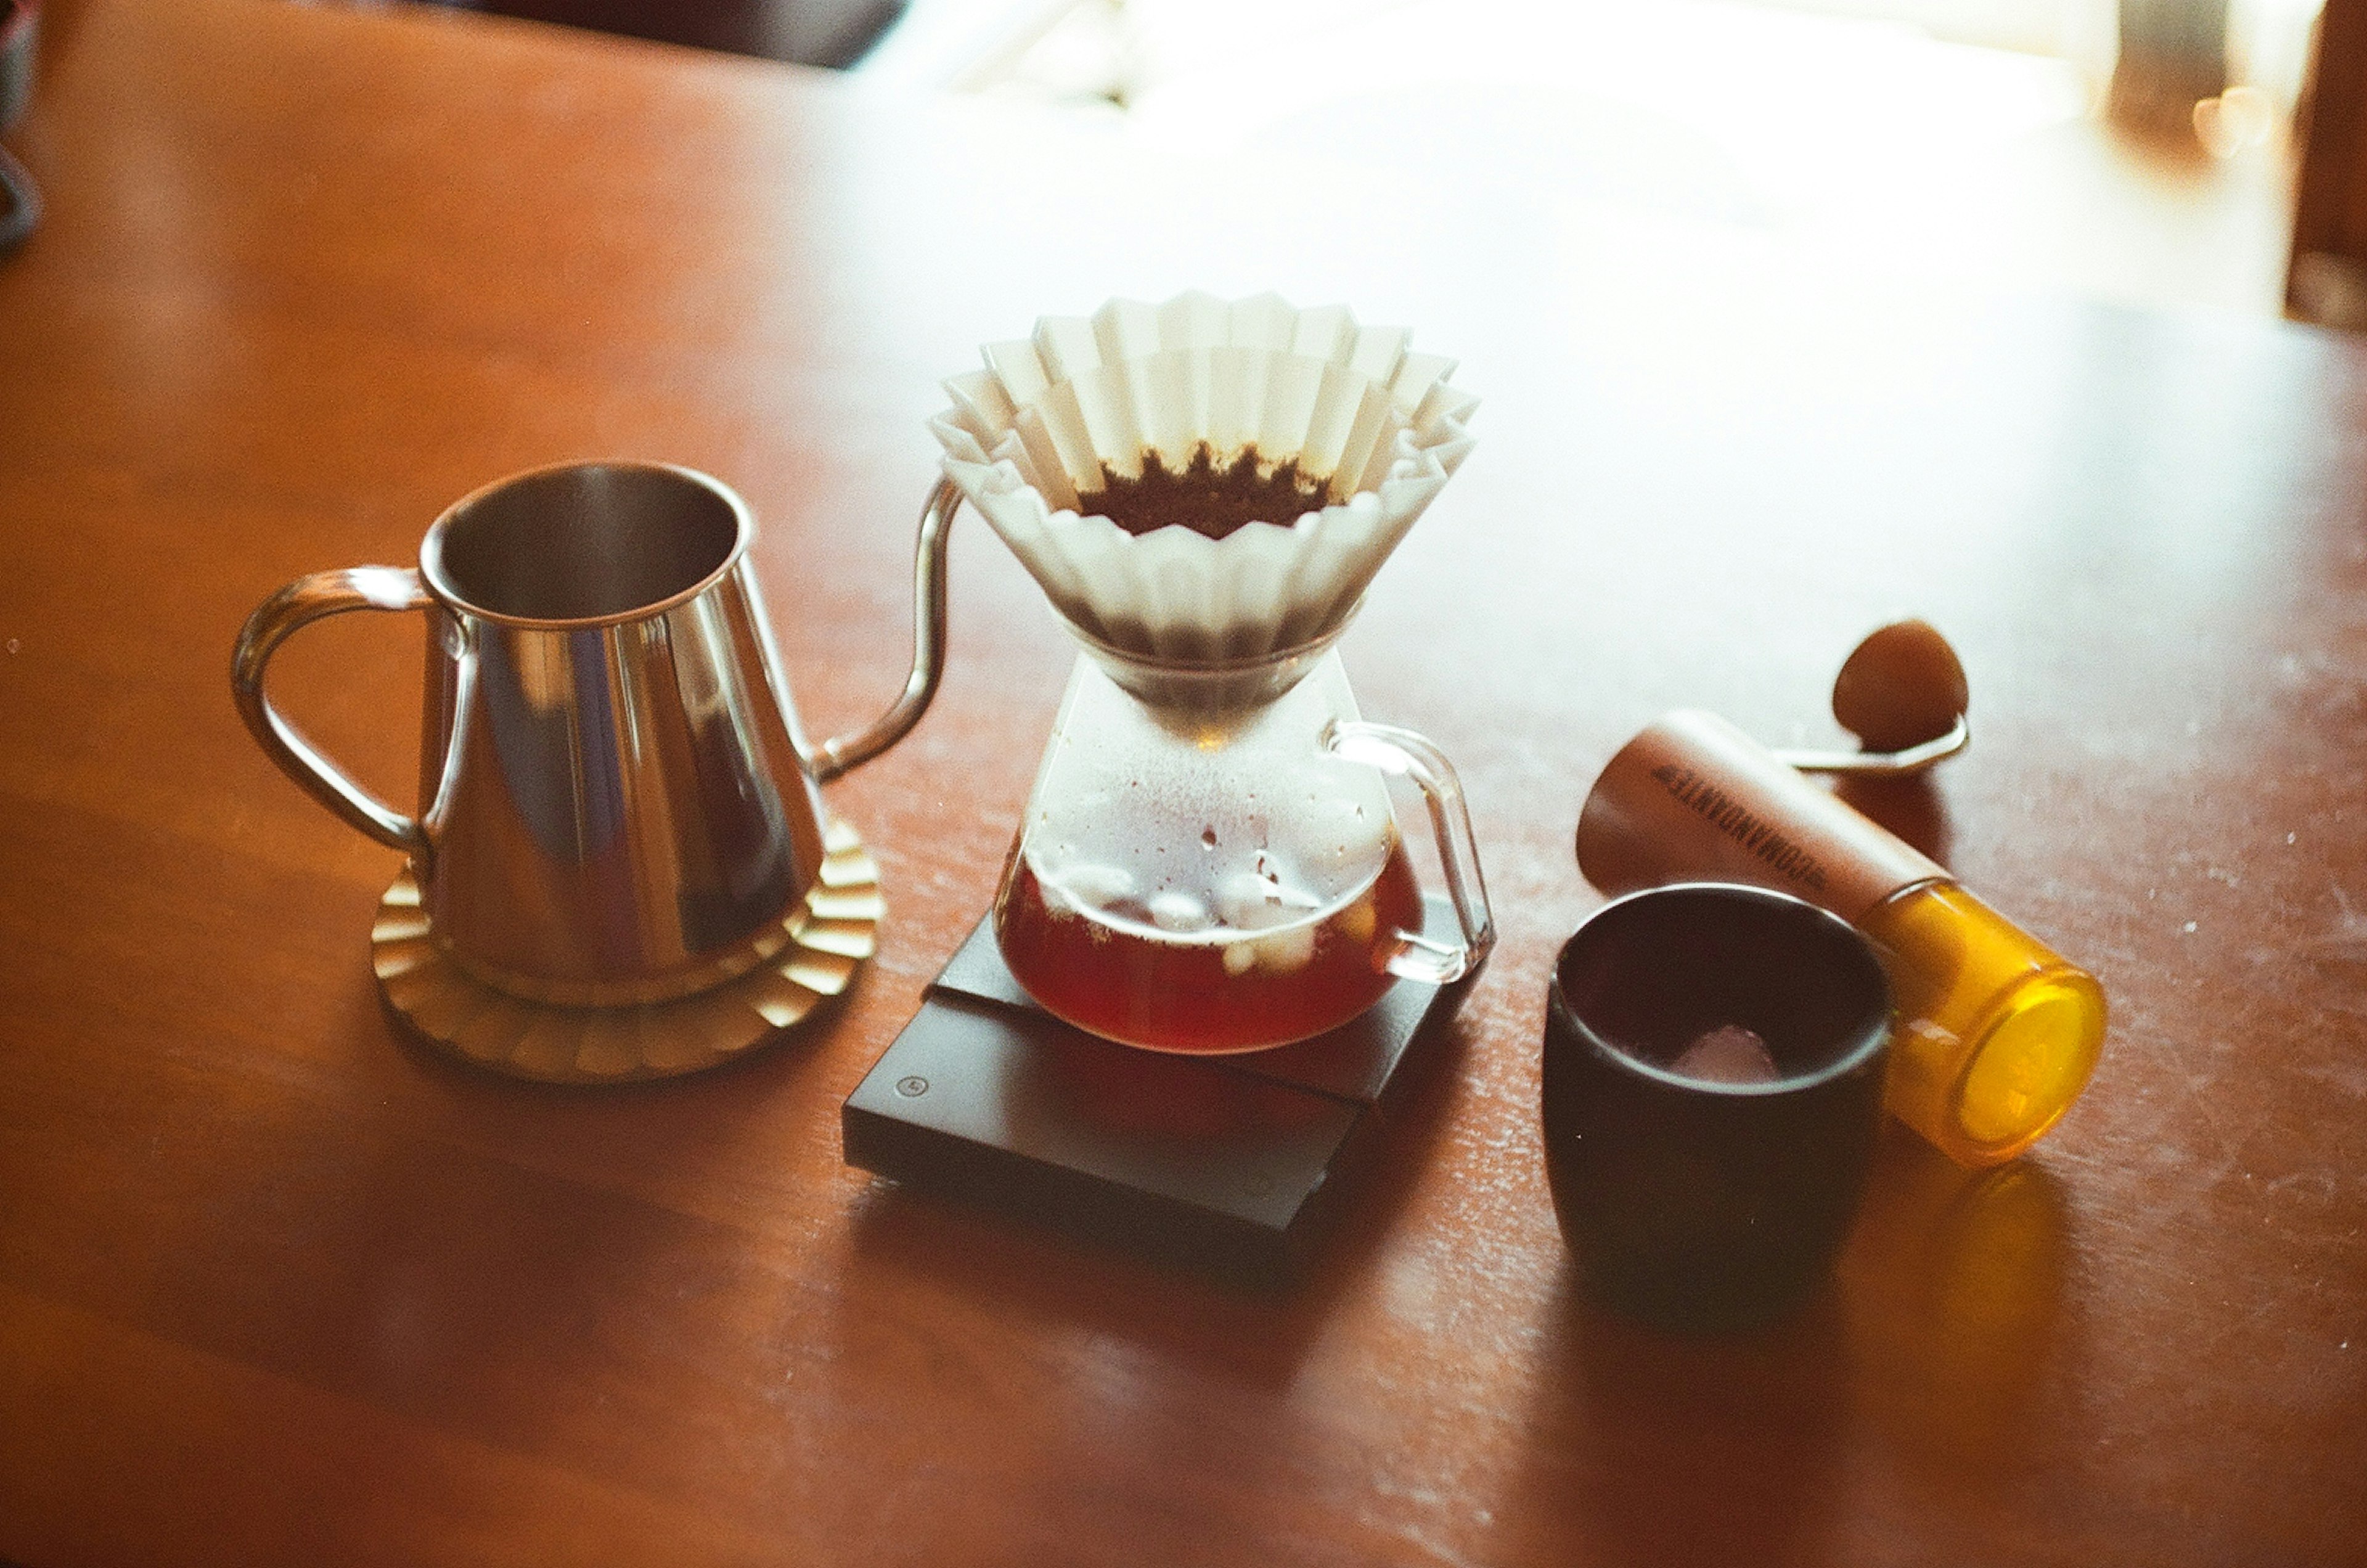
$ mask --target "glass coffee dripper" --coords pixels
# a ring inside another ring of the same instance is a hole
[[[931,424],[946,448],[945,473],[1028,567],[1082,649],[995,897],[994,931],[1012,976],[1045,1010],[1094,1034],[1147,1049],[1206,1055],[1262,1049],[1321,1034],[1371,1008],[1398,978],[1448,984],[1478,966],[1494,937],[1467,810],[1453,772],[1435,747],[1412,732],[1362,720],[1333,648],[1371,579],[1472,446],[1461,422],[1477,400],[1444,384],[1452,361],[1410,353],[1402,329],[1359,326],[1343,308],[1297,311],[1272,295],[1229,302],[1194,293],[1158,305],[1115,300],[1090,318],[1046,318],[1030,341],[987,347],[987,370],[946,382],[956,406]],[[1387,784],[1396,774],[1423,794],[1452,918],[1433,931]]]
[[[1399,977],[1444,985],[1462,977],[1485,955],[1494,938],[1466,807],[1453,772],[1435,747],[1411,731],[1362,721],[1330,636],[1316,643],[1240,663],[1149,661],[1088,639],[1067,689],[993,907],[995,935],[1012,975],[1046,1010],[1102,1037],[1171,1053],[1220,1054],[1260,1049],[1320,1034],[1364,1012]],[[1425,906],[1390,803],[1387,774],[1408,777],[1426,797],[1455,928],[1446,941],[1425,933]]]

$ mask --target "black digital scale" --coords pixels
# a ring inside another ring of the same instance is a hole
[[[1378,1136],[1383,1108],[1463,989],[1400,980],[1364,1014],[1322,1036],[1271,1050],[1220,1056],[1168,1055],[1110,1043],[1053,1018],[1028,998],[1002,960],[990,922],[982,920],[928,988],[921,1010],[846,1100],[841,1112],[844,1157],[850,1165],[934,1192],[1004,1210],[1139,1249],[1278,1280],[1297,1275],[1352,1179],[1360,1151]],[[1454,930],[1451,905],[1425,899],[1430,931]]]

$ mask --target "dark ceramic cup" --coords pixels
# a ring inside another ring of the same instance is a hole
[[[1856,1213],[1879,1126],[1892,997],[1867,940],[1838,917],[1783,893],[1714,883],[1652,888],[1612,902],[1589,919],[1563,949],[1549,991],[1545,1037],[1543,1113],[1549,1182],[1559,1222],[1595,1299],[1653,1322],[1700,1329],[1764,1323],[1800,1304],[1825,1280]]]

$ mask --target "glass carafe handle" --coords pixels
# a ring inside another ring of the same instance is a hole
[[[1400,977],[1438,985],[1451,984],[1476,969],[1493,945],[1495,931],[1464,795],[1455,772],[1442,752],[1426,737],[1401,728],[1356,720],[1335,720],[1323,731],[1323,746],[1333,754],[1411,781],[1424,795],[1448,892],[1460,927],[1461,943],[1452,946],[1430,940],[1419,931],[1402,931],[1400,950],[1388,961],[1388,970]]]

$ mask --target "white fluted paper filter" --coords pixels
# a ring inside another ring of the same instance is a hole
[[[1088,318],[1042,318],[1031,340],[985,346],[986,368],[946,382],[955,406],[930,423],[945,449],[944,468],[1079,629],[1121,650],[1178,661],[1233,660],[1301,646],[1343,626],[1375,574],[1474,445],[1463,424],[1478,400],[1446,384],[1454,361],[1410,351],[1405,328],[1360,325],[1344,306],[1297,310],[1272,293],[1230,302],[1195,291],[1159,304],[1115,299]],[[1295,461],[1300,475],[1326,480],[1326,504],[1296,516],[1248,523],[1218,539],[1180,525],[1131,535],[1108,517],[1082,512],[1079,497],[1103,489],[1104,468],[1124,479],[1140,478],[1147,452],[1180,474],[1204,445],[1220,466],[1253,447],[1263,468]]]

